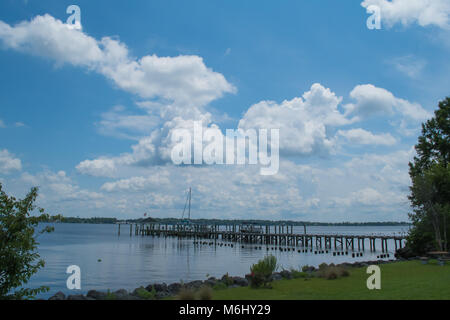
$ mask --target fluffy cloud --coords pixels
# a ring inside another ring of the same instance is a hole
[[[415,150],[413,147],[407,150],[401,150],[386,154],[367,154],[353,158],[345,164],[344,168],[353,174],[354,173],[358,176],[367,180],[367,183],[383,182],[384,183],[391,188],[407,188],[410,183],[410,178],[408,174],[407,166],[408,162],[412,160],[415,154]]]
[[[80,215],[80,211],[90,212],[94,213],[97,209],[105,207],[108,203],[105,198],[101,193],[82,188],[78,185],[67,175],[65,171],[61,171],[55,172],[46,170],[34,174],[23,172],[20,177],[9,181],[8,185],[12,190],[10,191],[19,190],[15,194],[19,197],[31,187],[39,187],[37,202],[37,206],[44,207],[50,214],[59,214],[57,213],[70,214],[76,216]],[[109,202],[113,203],[113,199]]]
[[[76,166],[76,169],[83,174],[100,177],[114,177],[117,171],[117,168],[114,159],[101,158],[99,159],[89,160],[85,160]]]
[[[284,153],[299,155],[328,154],[334,150],[334,137],[330,137],[327,133],[327,129],[348,124],[354,121],[346,118],[338,109],[341,99],[328,89],[319,84],[313,84],[310,90],[304,93],[301,98],[297,98],[277,104],[269,101],[262,101],[250,107],[238,124],[238,130],[259,129],[280,129],[280,148]],[[96,159],[83,161],[76,167],[80,172],[96,176],[114,177],[121,166],[149,166],[171,162],[171,153],[173,148],[177,143],[172,140],[173,134],[176,130],[185,129],[194,137],[193,130],[195,121],[201,122],[203,131],[207,128],[216,128],[225,140],[223,134],[217,125],[213,123],[212,115],[208,112],[193,108],[191,113],[187,114],[175,106],[168,106],[161,108],[156,104],[149,102],[144,102],[139,105],[153,115],[156,110],[160,110],[158,115],[161,120],[161,127],[155,129],[147,136],[140,138],[137,144],[132,146],[132,152],[125,153],[114,157],[103,157]],[[103,115],[102,124],[103,128],[116,128],[129,129],[133,128],[132,116],[117,116],[118,112],[123,110],[116,108],[113,112]],[[146,116],[139,116],[137,124],[150,122]]]
[[[46,171],[35,174],[24,172],[18,179],[8,178],[7,186],[11,189],[23,191],[32,186],[40,186],[38,205],[46,208],[52,213],[63,213],[67,215],[96,215],[134,217],[141,216],[143,212],[150,212],[151,216],[170,217],[179,217],[183,209],[187,187],[193,187],[192,208],[193,217],[227,218],[294,219],[321,221],[406,220],[407,203],[406,194],[410,183],[407,171],[407,164],[414,154],[414,148],[382,155],[376,154],[368,154],[334,162],[333,166],[326,168],[317,164],[297,164],[291,161],[281,160],[279,174],[272,176],[260,176],[258,166],[160,166],[138,167],[132,172],[119,171],[121,178],[108,179],[101,187],[99,191],[82,188],[63,171],[56,172]]]
[[[389,27],[399,23],[406,26],[415,23],[423,27],[433,25],[445,29],[449,29],[450,25],[450,2],[447,0],[394,0],[390,1],[386,0],[364,0],[361,4],[365,9],[372,5],[380,6],[382,23]]]
[[[250,107],[239,122],[238,129],[243,131],[251,129],[280,129],[280,150],[283,154],[301,156],[334,154],[338,138],[344,138],[349,143],[361,145],[393,145],[397,140],[389,133],[377,135],[363,129],[339,130],[334,133],[337,128],[348,125],[374,114],[389,116],[399,115],[401,120],[401,128],[405,129],[409,121],[426,118],[428,114],[421,106],[396,97],[387,90],[370,85],[360,85],[355,87],[349,95],[357,103],[344,105],[345,114],[340,112],[339,108],[342,98],[338,97],[329,89],[316,83],[300,97],[284,101],[280,104],[270,101],[262,101]],[[139,137],[137,143],[131,146],[131,152],[126,152],[116,156],[102,157],[81,162],[77,167],[79,172],[95,176],[118,177],[125,167],[146,167],[171,163],[171,152],[177,143],[171,139],[176,130],[185,129],[193,136],[194,121],[201,121],[203,131],[207,128],[217,128],[223,138],[223,134],[214,122],[211,114],[198,108],[191,108],[189,112],[175,105],[162,106],[158,103],[145,101],[138,104],[147,114],[136,116],[127,114],[119,107],[102,116],[101,122],[102,130],[116,131],[117,136],[128,134],[130,130],[143,132],[159,121],[148,135]]]
[[[59,64],[66,63],[87,68],[102,74],[113,81],[120,88],[146,99],[157,98],[173,102],[180,105],[197,106],[203,106],[227,93],[235,92],[235,87],[226,81],[225,77],[221,74],[213,71],[205,65],[202,58],[197,56],[160,57],[154,55],[150,55],[137,59],[130,56],[126,45],[115,39],[108,37],[104,37],[99,41],[77,29],[69,28],[66,24],[47,14],[43,16],[38,16],[30,21],[25,21],[13,26],[0,21],[0,39],[6,47],[19,51],[48,58]]]
[[[157,115],[149,114],[136,115],[132,114],[127,114],[125,108],[122,106],[116,106],[101,115],[101,120],[96,125],[100,133],[104,135],[120,138],[136,140],[150,133],[153,129],[159,125],[161,119]]]
[[[417,78],[425,67],[427,65],[427,61],[422,59],[417,58],[411,55],[404,56],[395,58],[387,62],[392,65],[400,72],[406,75],[411,78]]]
[[[336,135],[346,138],[349,142],[353,144],[372,145],[386,145],[388,146],[396,144],[396,139],[392,135],[388,133],[377,135],[363,129],[359,128],[358,129],[344,130],[339,130]]]
[[[187,167],[165,166],[141,168],[130,176],[104,183],[101,190],[106,192],[105,197],[116,205],[119,198],[124,203],[123,212],[145,212],[150,209],[154,216],[180,216],[184,205],[187,187],[193,187],[192,211],[194,217],[205,217],[240,218],[251,217],[265,219],[299,219],[323,221],[386,219],[387,220],[406,219],[407,201],[406,195],[410,181],[407,171],[407,164],[414,154],[414,149],[409,149],[382,155],[368,154],[337,162],[334,167],[326,168],[316,165],[304,165],[282,160],[279,174],[272,176],[260,176],[258,166],[191,166]],[[119,208],[111,208],[115,213]]]
[[[101,189],[109,192],[118,191],[133,191],[144,190],[150,187],[155,186],[159,188],[164,185],[165,186],[170,186],[169,173],[167,169],[162,169],[154,174],[144,177],[140,176],[136,177],[132,177],[127,179],[122,179],[112,182],[108,182],[102,185]]]
[[[85,189],[75,183],[64,171],[54,172],[47,171],[36,174],[23,173],[16,183],[42,186],[40,200],[45,203],[44,207],[62,211],[66,214],[78,215],[82,208],[84,216],[101,207],[106,214],[126,213],[128,217],[135,217],[151,208],[153,214],[159,216],[179,216],[183,207],[186,188],[190,186],[194,189],[193,211],[197,217],[299,219],[323,221],[338,220],[365,220],[358,210],[367,207],[378,215],[373,220],[386,216],[387,220],[404,219],[406,193],[408,184],[407,163],[412,155],[411,149],[390,154],[354,156],[351,160],[336,159],[326,168],[319,165],[304,165],[281,159],[280,172],[273,176],[260,176],[259,166],[167,166],[174,143],[171,138],[174,130],[185,129],[192,133],[194,121],[202,121],[202,128],[219,128],[206,108],[208,103],[236,90],[222,75],[208,68],[199,56],[161,57],[150,55],[139,58],[132,57],[126,45],[115,39],[107,37],[97,40],[81,31],[69,28],[62,22],[46,14],[13,26],[0,21],[0,41],[10,49],[45,57],[59,64],[69,64],[102,74],[120,88],[138,96],[141,114],[131,114],[123,107],[115,107],[102,115],[97,125],[101,134],[135,140],[128,152],[81,161],[76,167],[79,173],[106,178],[98,192]],[[424,120],[429,114],[419,105],[396,97],[387,90],[370,85],[356,86],[350,94],[355,103],[345,105],[343,114],[341,105],[342,99],[329,89],[316,83],[300,97],[278,103],[270,101],[262,101],[251,106],[239,121],[238,130],[280,128],[281,150],[288,154],[300,156],[332,153],[338,138],[343,138],[350,143],[392,145],[396,140],[389,134],[375,134],[361,128],[345,130],[340,127],[354,123],[376,113],[396,115],[412,121]],[[0,173],[21,169],[21,162],[4,149],[0,154]]]
[[[372,115],[391,115],[398,114],[410,120],[417,121],[422,121],[430,117],[430,113],[423,109],[421,105],[416,103],[412,103],[406,100],[395,97],[392,93],[385,89],[376,87],[370,84],[356,86],[350,93],[350,97],[357,101],[354,103],[348,104],[343,107],[346,109],[346,115],[354,115],[361,119],[366,118]]]
[[[22,167],[21,160],[17,158],[7,150],[3,149],[4,150],[0,150],[0,172],[1,174],[5,174],[9,173],[13,171],[17,171],[21,170]]]
[[[150,135],[140,138],[137,143],[131,146],[131,152],[123,153],[117,156],[109,157],[101,157],[97,159],[89,160],[84,160],[75,167],[80,173],[101,177],[115,177],[126,167],[145,167],[157,165],[162,165],[171,162],[172,149],[179,142],[172,140],[173,134],[176,130],[186,129],[194,138],[194,123],[197,121],[202,124],[202,129],[211,128],[219,128],[211,122],[211,114],[205,113],[203,114],[198,114],[198,118],[192,119],[184,119],[178,117],[165,121],[161,128],[153,130]]]
[[[280,149],[286,153],[302,155],[317,154],[326,154],[332,152],[334,146],[334,142],[327,134],[327,127],[337,126],[352,123],[338,111],[338,106],[342,99],[338,97],[330,90],[317,83],[312,85],[311,90],[303,94],[303,98],[298,97],[288,101],[284,101],[280,104],[270,101],[262,101],[250,107],[239,122],[239,128],[246,130],[251,128],[258,129],[268,129],[275,128],[280,129]]]

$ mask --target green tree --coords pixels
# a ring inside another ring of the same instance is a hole
[[[32,188],[28,194],[23,199],[19,200],[6,194],[3,190],[2,184],[0,182],[0,299],[29,299],[34,297],[38,293],[47,291],[48,287],[42,287],[33,289],[23,288],[33,274],[35,274],[40,268],[44,266],[44,262],[36,251],[38,243],[35,238],[39,234],[52,232],[53,228],[48,226],[39,231],[35,231],[39,223],[49,219],[49,215],[44,212],[44,209],[36,207],[34,203],[38,195],[38,188]],[[38,215],[31,215],[36,211]]]
[[[422,134],[418,139],[418,143],[415,147],[417,154],[409,165],[409,171],[412,182],[409,198],[414,211],[410,215],[413,227],[408,237],[408,244],[416,253],[422,253],[430,245],[439,250],[448,250],[447,234],[450,232],[448,223],[450,216],[450,96],[439,103],[439,108],[434,112],[434,117],[422,125]]]

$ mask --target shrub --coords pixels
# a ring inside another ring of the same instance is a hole
[[[338,277],[338,276],[335,270],[333,269],[327,269],[324,274],[324,278],[328,280],[330,280],[337,279]]]
[[[308,265],[306,265],[302,267],[302,272],[307,272],[311,269],[315,267],[313,267]]]
[[[267,281],[268,283],[269,281],[265,279],[265,278],[262,274],[258,273],[251,273],[251,275],[249,279],[250,285],[253,288],[258,288],[262,286],[266,285]]]
[[[219,282],[217,283],[213,286],[214,291],[215,290],[222,290],[227,288],[227,285],[226,284],[222,282]]]
[[[347,277],[350,276],[350,272],[346,269],[342,268],[339,268],[339,276],[343,277]]]
[[[315,274],[319,277],[324,278],[330,280],[336,279],[339,277],[346,277],[350,275],[349,271],[346,269],[342,267],[336,266],[333,264],[329,264],[331,265],[319,267],[319,271]]]
[[[226,286],[230,286],[233,285],[234,281],[233,282],[232,276],[231,278],[227,272],[222,278],[221,280]]]
[[[255,288],[262,286],[266,286],[269,281],[270,283],[272,273],[276,270],[277,266],[277,261],[275,256],[269,255],[258,261],[258,263],[252,265],[251,270],[250,285]]]
[[[308,274],[306,272],[302,272],[298,270],[292,268],[290,271],[293,278],[296,279],[300,278],[304,278],[308,277]]]
[[[198,299],[201,300],[212,300],[213,294],[213,293],[212,289],[208,286],[203,286],[198,290],[197,295]]]
[[[191,289],[186,288],[182,288],[176,297],[178,301],[179,300],[195,300],[195,292]]]
[[[329,266],[325,263],[323,263],[318,266],[319,270],[324,270]]]
[[[143,299],[150,300],[154,299],[156,295],[156,292],[154,288],[153,287],[151,292],[146,290],[145,288],[141,287],[136,290],[136,293],[138,297]]]
[[[117,298],[117,296],[108,289],[105,297],[105,300],[116,300]]]

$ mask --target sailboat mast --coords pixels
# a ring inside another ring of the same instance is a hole
[[[189,208],[188,215],[188,219],[190,222],[190,218],[191,202],[191,186],[189,189]]]

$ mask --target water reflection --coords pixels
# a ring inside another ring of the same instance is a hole
[[[375,260],[381,252],[364,251],[362,256],[354,257],[351,250],[343,250],[308,248],[289,246],[232,243],[223,241],[185,239],[145,236],[130,236],[124,233],[117,237],[117,227],[113,225],[56,224],[54,233],[44,235],[40,238],[39,252],[46,262],[45,268],[32,278],[29,285],[33,286],[48,285],[52,290],[41,297],[48,297],[60,290],[73,295],[65,286],[68,275],[66,271],[67,266],[74,264],[80,266],[82,281],[82,294],[91,289],[103,290],[124,288],[128,290],[155,282],[164,282],[168,283],[180,281],[203,280],[210,276],[220,277],[227,272],[231,275],[245,276],[251,265],[269,253],[277,257],[279,265],[283,268],[300,268],[304,265],[317,265],[323,262],[334,263]],[[387,235],[406,231],[406,227],[308,227],[308,233],[355,235],[381,233]],[[392,259],[393,243],[389,243],[389,253]],[[294,231],[302,234],[303,227]],[[377,250],[382,249],[378,244]],[[365,249],[369,248],[366,242]]]

